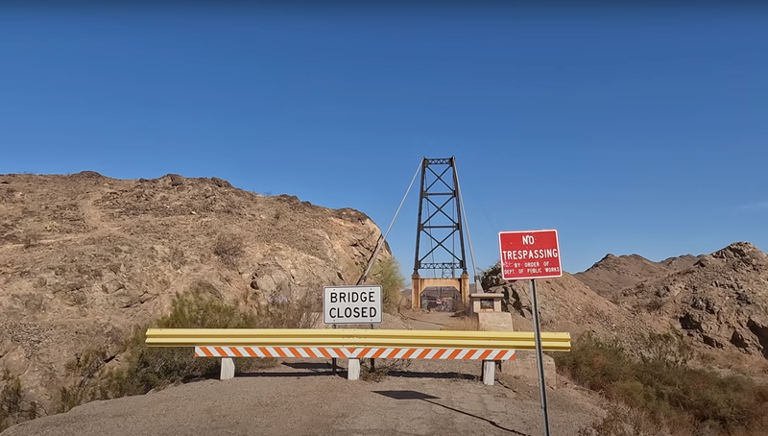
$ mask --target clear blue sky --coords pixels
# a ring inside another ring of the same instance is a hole
[[[742,239],[768,250],[768,9],[755,2],[692,7],[616,8],[603,4],[566,8],[562,2],[537,9],[488,3],[476,8],[430,4],[367,7],[347,5],[244,8],[233,2],[216,8],[200,1],[189,6],[168,2],[161,8],[77,8],[66,6],[5,7],[0,14],[0,173],[72,173],[90,169],[115,178],[151,178],[174,172],[190,177],[219,176],[248,191],[287,193],[326,207],[352,207],[365,212],[386,230],[421,158],[456,156],[465,197],[474,251],[480,268],[498,260],[497,231],[557,227],[566,271],[581,271],[608,253],[637,253],[654,260],[687,253],[710,252]],[[416,226],[417,192],[412,192],[388,239],[407,276],[412,271]]]

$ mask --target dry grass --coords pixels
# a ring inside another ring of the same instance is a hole
[[[607,342],[590,334],[583,334],[574,342],[570,353],[559,353],[555,356],[558,370],[578,383],[592,390],[603,393],[609,400],[632,408],[632,422],[627,414],[610,414],[587,433],[582,434],[603,436],[639,434],[654,434],[655,429],[666,429],[673,435],[743,435],[760,434],[768,425],[768,385],[760,385],[748,377],[736,375],[722,375],[710,370],[690,366],[691,349],[675,335],[650,334],[644,337],[638,353],[629,353],[619,342]],[[622,433],[624,427],[642,427],[650,430]]]
[[[475,331],[480,330],[479,325],[478,318],[474,316],[462,316],[441,328],[441,330],[469,331]]]

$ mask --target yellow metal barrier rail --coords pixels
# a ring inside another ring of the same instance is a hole
[[[534,332],[411,330],[323,329],[149,329],[146,334],[146,344],[151,347],[292,347],[357,348],[459,349],[530,350],[535,350]],[[541,337],[543,350],[569,352],[571,347],[571,338],[569,333],[553,332],[542,332]]]

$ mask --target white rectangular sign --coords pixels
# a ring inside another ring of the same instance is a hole
[[[362,286],[324,286],[323,311],[325,324],[333,325],[346,324],[382,324],[382,289],[380,285],[364,285]]]

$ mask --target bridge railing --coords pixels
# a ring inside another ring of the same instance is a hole
[[[427,359],[478,360],[483,362],[483,376],[485,384],[493,384],[495,361],[515,360],[515,350],[535,350],[534,332],[489,331],[403,330],[369,329],[149,329],[146,334],[146,344],[151,347],[194,347],[195,357],[222,358],[221,380],[234,377],[234,358],[262,357],[287,358],[349,358],[348,379],[359,379],[360,359]],[[571,338],[569,333],[543,332],[541,337],[543,351],[570,351]]]

